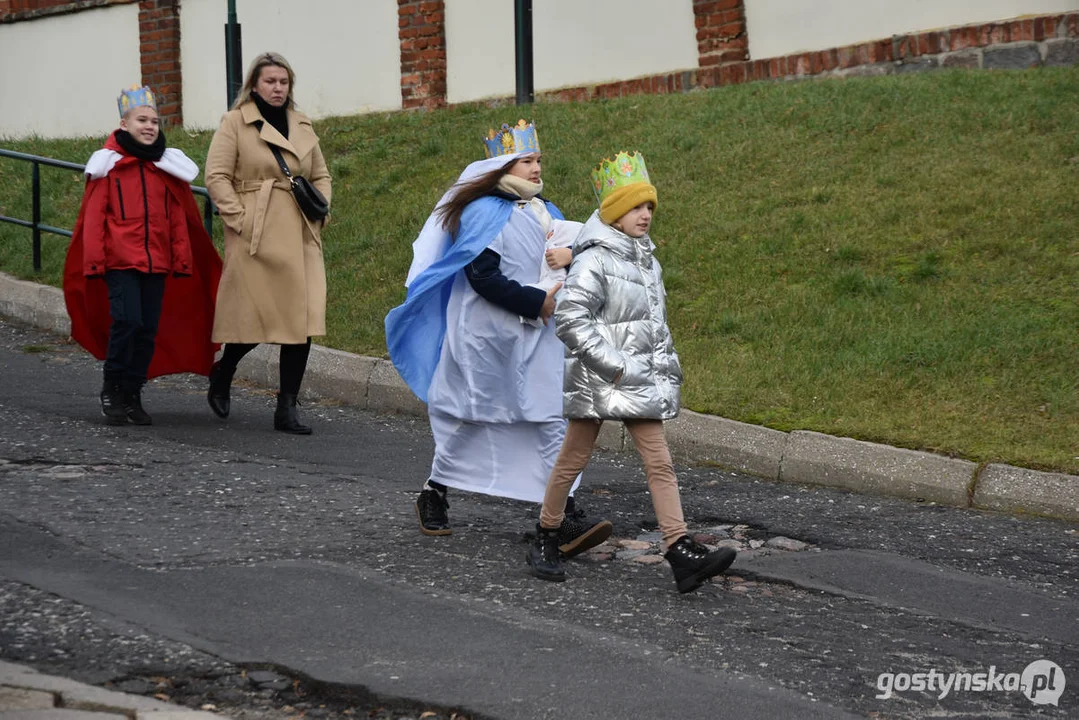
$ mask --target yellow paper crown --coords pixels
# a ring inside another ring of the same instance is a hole
[[[637,183],[650,183],[649,177],[643,156],[637,151],[630,152],[620,151],[611,159],[603,159],[598,166],[590,172],[597,200],[600,204],[618,188]]]
[[[122,117],[131,109],[144,106],[148,106],[156,111],[157,107],[155,97],[152,91],[149,87],[132,85],[128,90],[122,90],[117,100],[120,116]]]
[[[512,127],[504,123],[499,130],[489,129],[486,136],[483,140],[485,148],[485,156],[489,158],[523,152],[540,152],[538,140],[534,124],[528,123],[523,119],[521,119]]]

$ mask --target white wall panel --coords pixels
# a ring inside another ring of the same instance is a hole
[[[540,0],[533,3],[534,85],[537,92],[627,79],[697,68],[698,61],[695,24],[691,0]],[[516,94],[514,20],[514,3],[507,0],[495,3],[484,0],[446,0],[447,70],[447,100],[452,103]]]
[[[309,0],[305,2],[268,2],[264,0],[237,0],[237,16],[242,28],[243,70],[258,53],[274,50],[285,56],[296,72],[297,79],[294,97],[301,111],[315,117],[401,109],[397,2],[393,0]],[[226,107],[224,28],[227,17],[226,0],[183,0],[181,7],[181,56],[184,88],[183,107],[185,125],[192,128],[216,128]]]
[[[141,82],[137,4],[127,4],[44,18],[28,22],[0,24],[0,137],[23,137],[33,135],[49,138],[103,135],[116,128],[119,121],[116,99],[120,90]]]
[[[1079,0],[884,0],[746,0],[747,29],[751,59],[760,59],[854,44],[900,35],[927,31],[951,26],[984,23],[1011,19],[1021,16],[1079,11]]]

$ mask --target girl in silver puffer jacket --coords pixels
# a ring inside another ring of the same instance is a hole
[[[563,411],[569,421],[563,445],[548,481],[536,539],[526,558],[534,575],[544,580],[561,581],[566,578],[557,540],[568,490],[589,460],[603,420],[622,420],[641,456],[668,560],[680,592],[690,592],[728,567],[736,555],[729,547],[713,551],[690,538],[683,516],[676,477],[664,434],[663,421],[677,416],[680,406],[681,368],[666,321],[665,294],[660,266],[653,254],[655,247],[647,234],[658,199],[639,153],[619,153],[613,161],[604,161],[592,175],[602,205],[584,225],[574,244],[573,260],[555,309],[556,333],[566,346]]]

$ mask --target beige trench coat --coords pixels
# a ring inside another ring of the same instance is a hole
[[[279,146],[292,174],[306,176],[330,201],[331,179],[310,120],[299,112],[288,110],[289,136],[287,140],[266,121],[259,132],[256,122],[264,119],[252,100],[226,114],[212,140],[206,162],[206,187],[225,224],[225,251],[224,266],[218,293],[213,333],[214,342],[300,344],[309,337],[325,334],[326,281],[321,241],[322,222],[309,222],[300,210],[283,173],[267,143]]]

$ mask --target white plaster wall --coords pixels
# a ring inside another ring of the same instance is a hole
[[[137,3],[102,8],[30,21],[0,25],[0,137],[23,137],[33,135],[50,138],[104,135],[117,127],[119,120],[116,99],[121,90],[141,81]]]
[[[534,85],[536,92],[633,78],[696,68],[698,63],[695,21],[691,0],[537,0],[533,4]],[[454,103],[498,96],[513,96],[516,91],[514,23],[514,3],[507,0],[446,0],[447,100]]]
[[[1079,0],[811,0],[745,0],[750,58],[760,59],[848,45],[905,34],[927,31],[950,26],[984,23],[1016,18],[1020,16],[1079,11]]]
[[[263,0],[236,0],[237,17],[242,27],[243,71],[258,53],[274,50],[286,57],[297,75],[294,97],[300,109],[312,118],[401,109],[397,0],[309,0],[305,2],[267,2]],[[183,0],[181,7],[181,57],[183,77],[183,110],[185,126],[192,128],[216,128],[226,108],[224,26],[227,20],[226,0]]]

